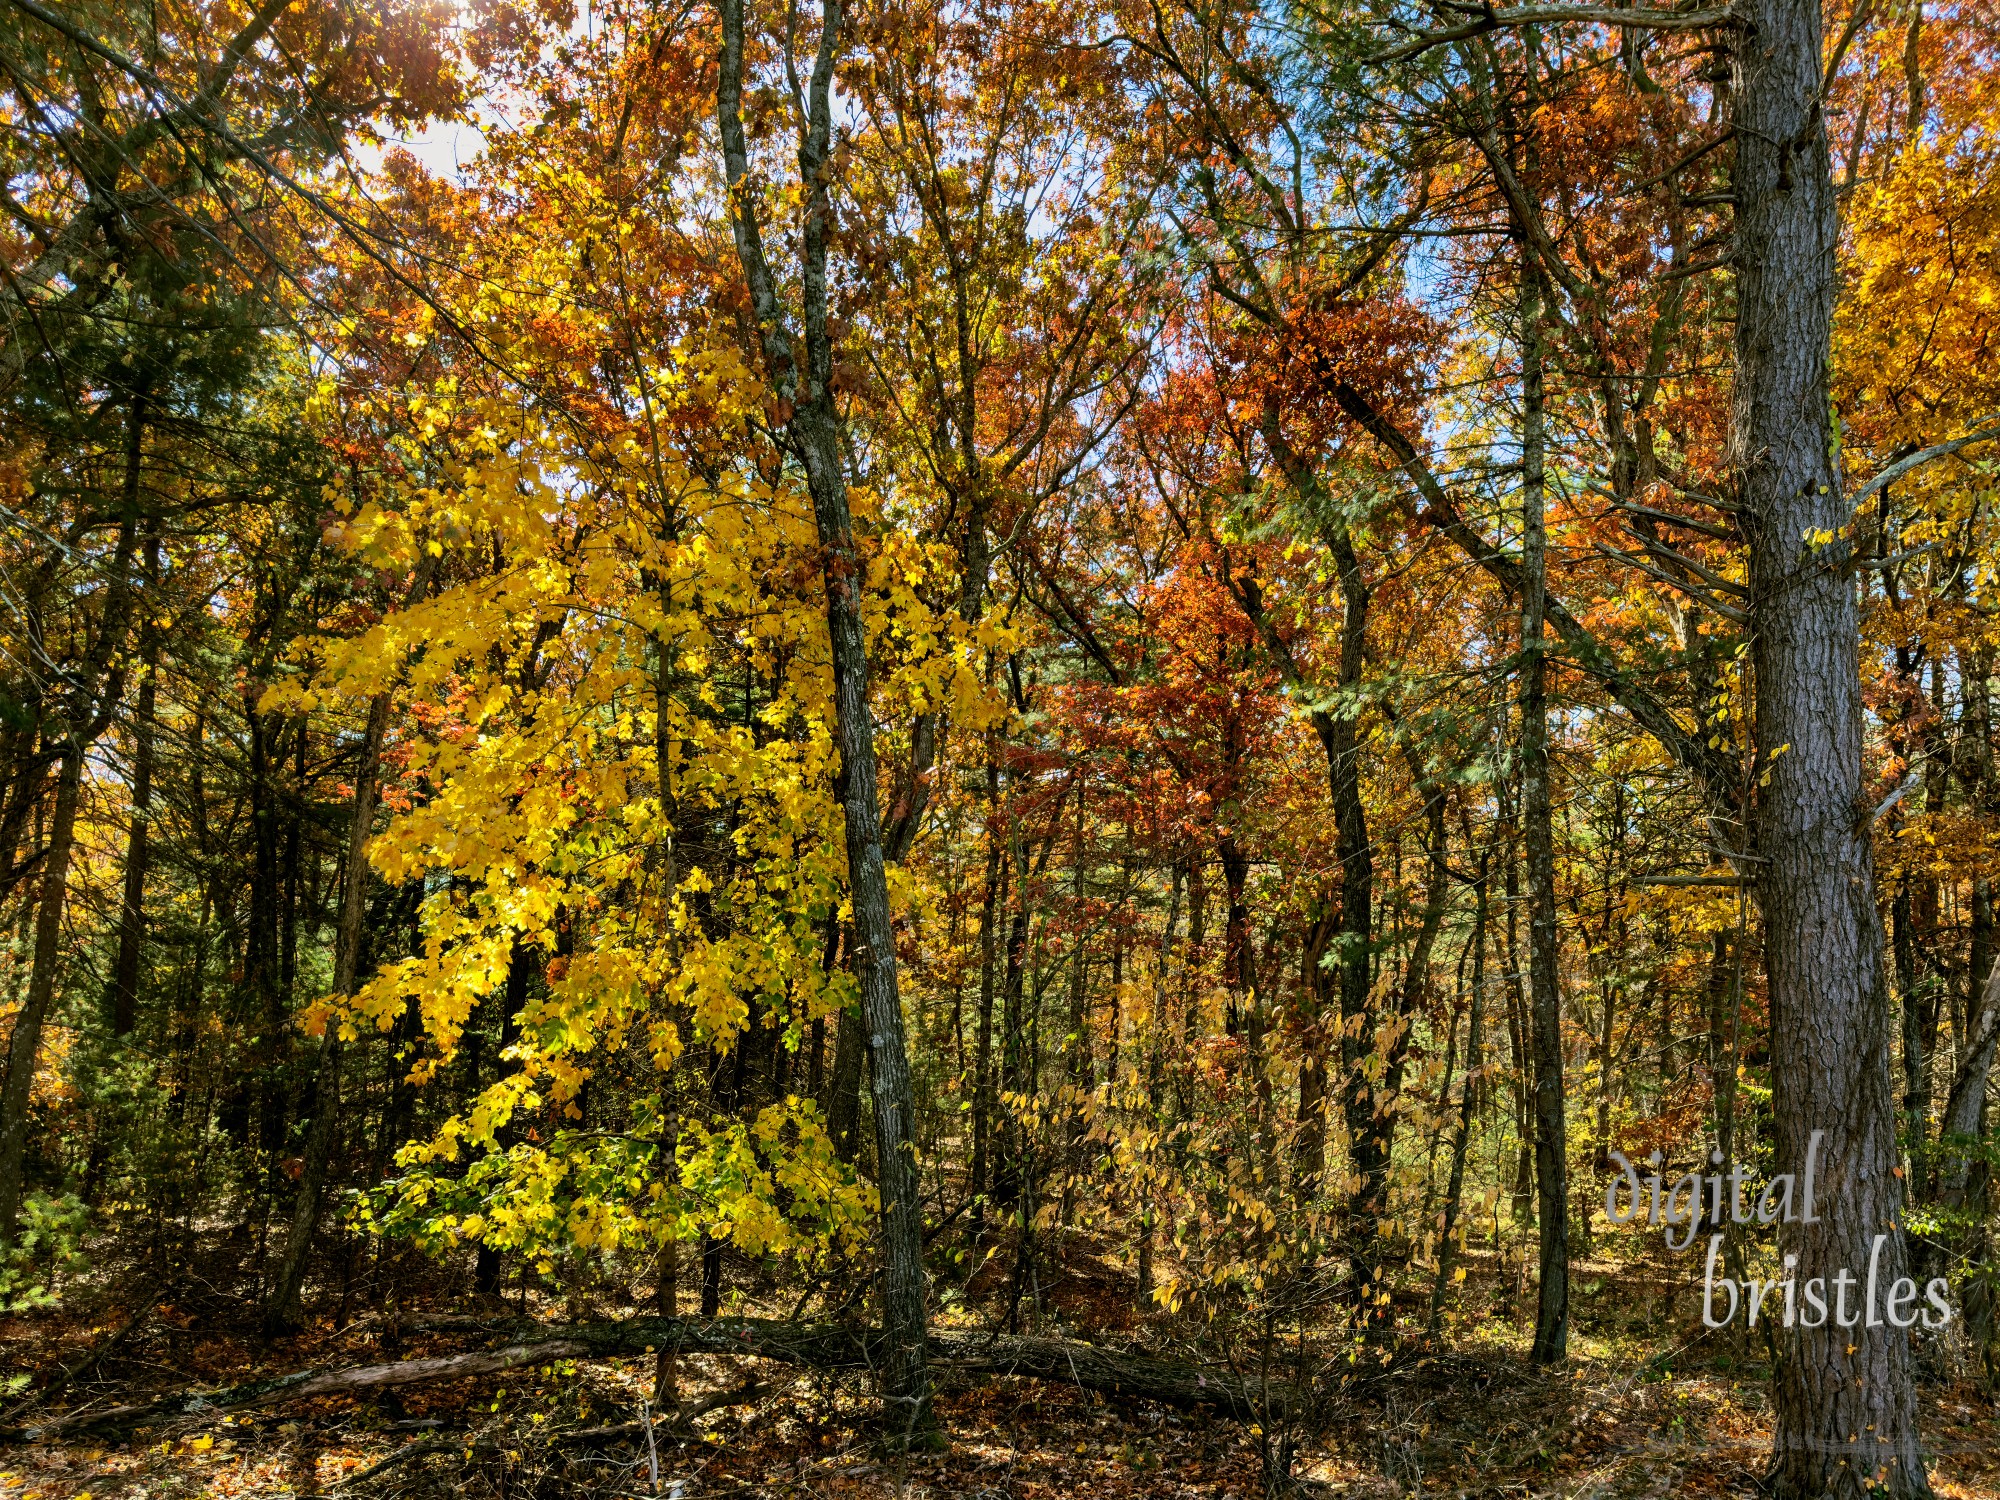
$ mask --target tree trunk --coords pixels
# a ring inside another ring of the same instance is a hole
[[[0,1090],[0,1256],[12,1250],[24,1188],[27,1118],[42,1029],[54,995],[70,860],[72,856],[79,795],[83,747],[72,740],[59,760],[56,796],[43,860],[31,974],[27,994],[16,1016],[9,1043],[4,1090]]]
[[[1478,1094],[1477,1082],[1483,1054],[1482,1014],[1485,977],[1485,947],[1488,910],[1488,852],[1481,860],[1476,885],[1476,902],[1472,938],[1472,979],[1465,1076],[1440,1231],[1437,1271],[1432,1290],[1428,1329],[1434,1338],[1440,1327],[1443,1304],[1455,1261],[1467,1155]]]
[[[822,553],[852,910],[878,1149],[885,1333],[883,1393],[902,1441],[929,1444],[934,1430],[926,1356],[926,1298],[914,1126],[914,1096],[905,1043],[878,797],[866,634],[859,591],[866,569],[856,543],[847,494],[841,420],[834,396],[827,279],[833,76],[844,23],[840,0],[822,0],[820,39],[811,75],[810,104],[799,137],[798,166],[803,192],[800,297],[803,372],[764,252],[741,112],[745,35],[743,0],[720,0],[723,43],[717,97],[734,241],[751,295],[766,367],[778,401],[790,408],[784,436],[806,474]]]
[[[130,826],[120,909],[119,938],[111,985],[110,1025],[114,1036],[128,1037],[136,1025],[139,978],[145,934],[144,893],[150,858],[149,833],[157,731],[157,676],[159,661],[159,627],[150,619],[144,626],[141,681],[133,726],[134,752]],[[160,540],[157,521],[149,527],[144,551],[149,609],[159,608],[150,596],[160,577]]]
[[[1068,1029],[1063,1046],[1065,1073],[1071,1096],[1066,1132],[1064,1173],[1059,1222],[1066,1229],[1073,1223],[1076,1185],[1083,1168],[1087,1119],[1082,1105],[1094,1082],[1094,1060],[1088,1001],[1088,983],[1086,881],[1086,773],[1079,772],[1071,880],[1070,919],[1072,927]]]
[[[996,920],[1004,908],[1002,842],[998,827],[998,769],[989,749],[987,765],[986,866],[982,896],[980,942],[980,975],[973,1086],[971,1180],[974,1225],[983,1230],[989,1185],[990,1149],[993,1108],[993,1013],[995,986]]]
[[[127,636],[131,607],[131,565],[137,542],[147,404],[143,386],[131,395],[127,415],[125,460],[121,496],[123,513],[96,635],[69,675],[71,690],[60,718],[60,734],[42,733],[57,747],[57,792],[43,862],[33,959],[28,988],[10,1036],[4,1086],[0,1086],[0,1258],[13,1249],[24,1188],[27,1116],[42,1028],[53,1000],[84,756],[108,723],[124,686],[124,668],[116,662]]]
[[[1962,1040],[1960,1060],[1954,1075],[1940,1127],[1940,1139],[1948,1144],[1942,1149],[1938,1175],[1941,1201],[1954,1208],[1964,1204],[1971,1163],[1963,1150],[1964,1141],[1980,1136],[1988,1082],[2000,1040],[2000,963],[1995,963],[1989,973]]]
[[[1021,1093],[1026,1086],[1027,1058],[1025,979],[1027,947],[1032,923],[1027,898],[1030,871],[1019,827],[1010,825],[1008,857],[1011,869],[1012,907],[1004,956],[1001,1003],[1000,1086],[1009,1093]],[[1024,1170],[1025,1143],[1014,1111],[1001,1107],[996,1097],[994,1121],[989,1128],[997,1132],[997,1162],[992,1169],[991,1193],[996,1202],[1011,1209],[1020,1201]],[[1053,846],[1053,837],[1044,843],[1044,852]]]
[[[1167,1039],[1167,974],[1175,949],[1175,938],[1179,923],[1184,877],[1184,865],[1174,862],[1169,906],[1154,978],[1149,1031],[1146,1039],[1147,1125],[1163,1137],[1162,1122],[1164,1055]],[[1136,1306],[1143,1312],[1151,1305],[1155,1224],[1153,1185],[1150,1172],[1141,1176],[1140,1235],[1137,1258]]]
[[[312,1098],[313,1113],[302,1150],[301,1163],[288,1236],[272,1276],[264,1312],[265,1333],[270,1337],[298,1326],[301,1319],[300,1296],[307,1259],[318,1224],[326,1184],[331,1172],[335,1123],[338,1112],[341,1066],[339,1022],[328,1020],[317,1050]],[[380,757],[392,707],[392,695],[384,691],[372,699],[354,779],[354,793],[344,856],[334,958],[333,994],[352,996],[359,986],[367,880],[366,846],[376,810]]]
[[[278,728],[276,719],[256,711],[263,684],[246,674],[243,685],[243,709],[247,726],[252,866],[248,897],[245,967],[245,987],[255,1012],[260,1064],[257,1088],[256,1140],[266,1182],[275,1188],[277,1168],[287,1141],[286,1052],[284,997],[280,982],[279,935],[281,885],[279,819],[276,794],[273,744]]]
[[[1350,1203],[1350,1245],[1358,1251],[1357,1283],[1365,1293],[1376,1267],[1361,1268],[1375,1242],[1379,1223],[1386,1216],[1395,1113],[1396,1066],[1386,1067],[1379,1083],[1363,1064],[1383,1045],[1400,1054],[1403,1043],[1399,1036],[1382,1037],[1373,1006],[1373,858],[1360,777],[1359,707],[1353,702],[1362,678],[1371,597],[1347,528],[1330,526],[1321,535],[1334,560],[1343,598],[1339,680],[1344,702],[1340,712],[1315,715],[1314,726],[1326,755],[1335,824],[1335,851],[1341,874],[1338,968],[1341,1035],[1348,1039],[1350,1026],[1360,1028],[1344,1046],[1340,1093],[1358,1187]]]
[[[1526,1223],[1533,1214],[1533,1127],[1526,992],[1518,930],[1518,916],[1521,904],[1518,811],[1518,792],[1503,776],[1496,787],[1499,819],[1505,830],[1506,843],[1502,853],[1505,921],[1500,930],[1507,995],[1507,1035],[1510,1048],[1511,1078],[1510,1098],[1516,1137],[1515,1169],[1511,1192],[1511,1216],[1514,1224]]]
[[[840,1161],[852,1165],[859,1155],[860,1094],[865,1049],[861,1016],[854,1010],[844,1008],[837,1019],[834,1060],[831,1076],[828,1122],[829,1133]]]
[[[1733,67],[1737,302],[1730,458],[1750,555],[1758,758],[1768,785],[1758,812],[1760,897],[1765,917],[1777,1169],[1802,1174],[1812,1133],[1825,1132],[1817,1157],[1816,1222],[1785,1225],[1780,1247],[1797,1258],[1796,1279],[1869,1273],[1873,1238],[1885,1233],[1878,1278],[1885,1287],[1904,1274],[1908,1253],[1895,1221],[1901,1201],[1886,1019],[1889,1013],[1863,775],[1858,610],[1845,531],[1850,519],[1831,428],[1828,383],[1837,222],[1821,93],[1821,8],[1816,0],[1744,0]],[[1862,1494],[1929,1495],[1919,1446],[1910,1336],[1892,1324],[1842,1329],[1831,1316],[1819,1328],[1786,1328],[1775,1384],[1774,1492],[1785,1497]]]
[[[1544,491],[1545,438],[1541,280],[1539,270],[1525,264],[1521,299],[1523,522],[1520,695],[1521,791],[1529,902],[1529,1018],[1534,1077],[1535,1154],[1539,1220],[1539,1272],[1536,1326],[1531,1358],[1540,1365],[1561,1362],[1567,1354],[1568,1280],[1567,1148],[1546,692],[1545,623],[1546,593]]]

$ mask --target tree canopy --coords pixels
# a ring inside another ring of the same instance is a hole
[[[1127,1414],[1114,1468],[1142,1493],[1162,1410],[1211,1411],[1242,1426],[1239,1471],[1181,1452],[1190,1493],[1297,1493],[1337,1480],[1480,1492],[1481,1390],[1533,1406],[1501,1439],[1529,1494],[1684,1467],[1792,1497],[1994,1493],[2000,1453],[1953,1425],[2000,1390],[1991,1097],[2000,1019],[1994,687],[2000,569],[1993,463],[2000,434],[2000,23],[1950,0],[1741,0],[1734,5],[822,0],[817,4],[10,0],[0,10],[0,1026],[0,1296],[12,1441],[66,1454],[138,1432],[178,1463],[220,1464],[203,1412],[316,1399],[302,1453],[414,1386],[455,1436],[369,1450],[352,1484],[574,1494],[693,1483],[698,1420],[761,1402],[727,1483],[794,1486],[835,1428],[957,1487],[986,1374],[1092,1391]],[[526,1380],[532,1409],[480,1426],[437,1382]],[[1700,1393],[1689,1452],[1665,1456],[1656,1380]],[[234,1490],[273,1494],[245,1438]],[[1599,1382],[1553,1405],[1551,1370]]]

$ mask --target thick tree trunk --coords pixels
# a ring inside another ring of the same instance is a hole
[[[1884,1287],[1905,1273],[1908,1252],[1895,1221],[1901,1205],[1887,1027],[1888,1008],[1863,769],[1858,610],[1844,530],[1850,521],[1830,419],[1828,383],[1837,222],[1821,96],[1821,8],[1816,0],[1744,0],[1733,74],[1737,300],[1731,462],[1750,553],[1758,758],[1768,785],[1758,812],[1760,897],[1765,917],[1777,1170],[1801,1174],[1813,1132],[1825,1132],[1817,1157],[1816,1222],[1785,1225],[1780,1247],[1797,1258],[1796,1279],[1870,1274],[1872,1241],[1886,1233],[1876,1272]],[[1830,1316],[1819,1328],[1785,1328],[1775,1386],[1774,1492],[1786,1497],[1889,1495],[1928,1495],[1918,1438],[1910,1336],[1892,1324],[1841,1328]]]
[[[1534,1077],[1535,1154],[1539,1221],[1539,1271],[1536,1325],[1531,1357],[1537,1364],[1557,1363],[1566,1357],[1568,1317],[1567,1145],[1546,693],[1545,623],[1546,593],[1544,490],[1545,446],[1542,299],[1540,273],[1529,265],[1524,271],[1521,301],[1523,517],[1520,695],[1521,797],[1529,899],[1529,1018]]]

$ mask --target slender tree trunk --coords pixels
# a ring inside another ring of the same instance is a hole
[[[1107,1028],[1108,1048],[1105,1076],[1106,1085],[1115,1087],[1119,1073],[1124,1026],[1123,1005],[1123,985],[1125,981],[1125,962],[1131,935],[1126,919],[1133,874],[1132,830],[1128,819],[1125,829],[1118,888],[1109,913],[1111,949],[1108,989],[1110,1012]]]
[[[1205,972],[1206,906],[1205,862],[1199,841],[1186,854],[1188,935],[1179,971],[1182,1009],[1177,1066],[1171,1067],[1175,1123],[1178,1128],[1191,1118],[1195,1105],[1194,1088],[1196,1051],[1203,1019],[1203,976]],[[1177,1151],[1185,1138],[1176,1133]]]
[[[1506,1018],[1512,1076],[1510,1094],[1516,1139],[1515,1170],[1511,1193],[1511,1213],[1514,1223],[1525,1223],[1533,1216],[1533,1122],[1526,992],[1518,928],[1521,903],[1518,810],[1518,790],[1503,777],[1496,789],[1501,823],[1505,826],[1505,846],[1502,852],[1505,921],[1500,930],[1507,999]]]
[[[1027,950],[1032,918],[1027,906],[1028,868],[1026,850],[1018,828],[1010,829],[1008,858],[1011,865],[1012,907],[1004,956],[1001,1002],[1000,1083],[1004,1091],[1017,1094],[1025,1090],[1027,1078],[1026,996],[1025,991]],[[998,1162],[993,1172],[992,1193],[995,1201],[1013,1209],[1020,1201],[1026,1147],[1013,1110],[1001,1107],[997,1099],[993,1127],[998,1133]]]
[[[1459,1222],[1469,1141],[1478,1095],[1477,1080],[1483,1057],[1483,1001],[1485,981],[1485,941],[1488,911],[1487,865],[1490,851],[1482,856],[1476,887],[1476,902],[1472,937],[1472,985],[1466,1054],[1466,1071],[1440,1230],[1438,1265],[1432,1291],[1428,1329],[1434,1338],[1440,1328],[1444,1300],[1456,1261]]]
[[[1164,1055],[1167,1039],[1167,977],[1175,952],[1175,939],[1180,917],[1184,877],[1184,867],[1177,861],[1174,866],[1169,906],[1154,978],[1146,1063],[1148,1124],[1163,1136],[1161,1112],[1163,1103]],[[1141,1176],[1140,1237],[1138,1251],[1136,1305],[1142,1311],[1148,1310],[1152,1302],[1154,1238],[1155,1234],[1154,1187],[1149,1171]]]
[[[285,1013],[288,1017],[296,1007],[297,951],[302,882],[303,830],[302,809],[305,805],[308,768],[308,721],[303,715],[295,722],[293,738],[293,769],[284,825],[284,838],[282,858],[281,919],[279,957],[279,980]]]
[[[267,1337],[297,1326],[301,1320],[300,1291],[331,1168],[341,1080],[341,1047],[338,1022],[327,1022],[316,1055],[311,1119],[304,1144],[288,1236],[272,1275],[263,1317]],[[372,699],[354,779],[354,794],[342,869],[341,892],[334,956],[333,993],[351,997],[359,986],[368,875],[366,850],[377,803],[380,756],[392,709],[392,695],[384,691]]]
[[[131,395],[127,413],[125,459],[121,492],[122,519],[95,638],[75,666],[59,735],[48,736],[58,748],[56,798],[44,851],[30,980],[10,1036],[4,1085],[0,1085],[0,1259],[13,1249],[24,1186],[29,1105],[42,1030],[54,995],[84,759],[89,747],[109,723],[112,709],[123,693],[124,673],[116,658],[127,637],[131,607],[131,565],[137,544],[147,403],[143,386]]]
[[[882,1389],[894,1426],[904,1441],[928,1444],[935,1433],[926,1352],[927,1324],[921,1209],[914,1137],[914,1096],[905,1042],[878,796],[866,633],[859,590],[866,568],[856,543],[848,499],[840,415],[832,391],[833,351],[829,327],[827,264],[831,226],[832,90],[844,21],[840,0],[822,0],[820,38],[812,70],[807,118],[801,122],[797,167],[803,187],[799,329],[806,364],[801,371],[788,322],[764,253],[741,110],[745,41],[744,0],[721,0],[722,52],[717,98],[733,233],[776,397],[790,407],[785,438],[806,473],[822,553],[852,910],[878,1150],[886,1350]]]
[[[499,1061],[517,1040],[519,1033],[518,1018],[525,1004],[536,961],[530,948],[517,932],[512,942],[507,973],[500,996],[500,1020],[494,1076],[497,1081],[502,1071]],[[475,1249],[473,1280],[475,1295],[498,1299],[504,1279],[504,1270],[500,1250],[482,1239]],[[496,1143],[503,1152],[517,1140],[518,1126],[511,1122],[496,1131]],[[489,1001],[481,1001],[482,1010]]]
[[[1298,1127],[1294,1155],[1294,1199],[1303,1207],[1317,1197],[1325,1168],[1327,1125],[1327,1056],[1330,1044],[1328,1023],[1338,1017],[1337,986],[1325,968],[1338,917],[1322,893],[1303,944],[1301,986],[1303,998],[1303,1032],[1298,1080]]]
[[[1002,838],[996,824],[998,813],[998,768],[989,753],[987,768],[986,870],[982,896],[980,939],[980,984],[976,1030],[972,1132],[971,1189],[975,1227],[983,1230],[989,1182],[994,1083],[992,1054],[996,952],[996,923],[1006,904],[1002,880],[1007,867],[1002,857]]]
[[[859,1156],[860,1097],[865,1051],[862,1017],[855,1009],[844,1009],[837,1020],[834,1062],[831,1078],[831,1095],[828,1114],[829,1130],[838,1158],[851,1165]]]
[[[1361,787],[1359,711],[1352,701],[1361,684],[1371,597],[1348,529],[1330,526],[1321,533],[1334,562],[1343,599],[1338,682],[1347,702],[1339,712],[1317,715],[1314,726],[1326,753],[1341,881],[1338,949],[1339,1005],[1343,1042],[1340,1094],[1358,1188],[1350,1203],[1350,1246],[1363,1253],[1356,1259],[1357,1281],[1367,1307],[1374,1309],[1372,1249],[1386,1211],[1403,1038],[1399,1032],[1385,1036],[1374,1012],[1373,852]],[[1372,1072],[1372,1054],[1385,1047],[1391,1052],[1379,1077]],[[1392,1015],[1387,1026],[1397,1028],[1400,1020]]]
[[[279,936],[281,890],[279,810],[276,804],[273,742],[278,730],[277,720],[256,711],[262,684],[245,677],[243,706],[248,730],[248,770],[252,856],[246,941],[246,986],[257,1017],[258,1049],[261,1062],[257,1084],[257,1141],[267,1183],[275,1190],[278,1166],[287,1139],[286,1056],[286,1018],[280,977]]]
[[[61,957],[62,924],[80,791],[82,746],[71,741],[58,763],[57,788],[43,859],[32,966],[28,989],[10,1035],[4,1090],[0,1090],[0,1256],[12,1250],[24,1185],[28,1111],[42,1030],[54,996],[56,973]]]
[[[149,619],[143,628],[142,675],[133,727],[134,751],[130,825],[120,910],[119,939],[111,985],[110,1021],[114,1036],[129,1036],[136,1024],[139,979],[145,935],[144,892],[151,857],[149,840],[157,726],[157,675],[159,663],[159,627]],[[159,603],[150,597],[160,578],[160,539],[156,521],[148,527],[144,562],[149,609],[157,611]]]
[[[1730,931],[1720,928],[1712,935],[1706,989],[1707,1009],[1707,1044],[1716,1144],[1728,1162],[1732,1145],[1724,1116],[1725,1091],[1733,1087],[1735,1067],[1732,1044],[1732,948]]]
[[[1961,1144],[1982,1134],[1986,1093],[2000,1039],[2000,963],[1995,963],[1989,971],[1963,1037],[1959,1062],[1955,1071],[1940,1126],[1940,1140],[1953,1143],[1940,1152],[1939,1175],[1940,1199],[1950,1207],[1963,1205],[1972,1165]]]
[[[1858,606],[1844,533],[1850,520],[1830,417],[1828,382],[1837,226],[1822,95],[1822,12],[1817,0],[1743,0],[1733,69],[1737,310],[1730,461],[1749,545],[1758,755],[1768,786],[1758,811],[1760,899],[1765,917],[1777,1169],[1802,1174],[1813,1132],[1825,1132],[1816,1161],[1816,1222],[1782,1225],[1781,1249],[1797,1258],[1796,1279],[1877,1273],[1884,1287],[1905,1273],[1908,1253],[1896,1222],[1901,1200],[1886,1018],[1889,1013],[1863,775]],[[1910,1337],[1892,1324],[1842,1329],[1830,1316],[1819,1328],[1788,1327],[1775,1380],[1774,1492],[1783,1497],[1887,1495],[1929,1495],[1920,1451]]]
[[[1094,1082],[1094,1062],[1088,1002],[1087,912],[1086,901],[1086,776],[1079,773],[1070,903],[1072,930],[1068,1027],[1063,1049],[1067,1084],[1073,1092],[1067,1127],[1065,1165],[1059,1222],[1067,1229],[1073,1222],[1075,1191],[1082,1164],[1087,1123],[1082,1101]]]
[[[1531,1046],[1534,1068],[1535,1152],[1539,1218],[1539,1276],[1536,1327],[1531,1357],[1538,1364],[1558,1363],[1566,1357],[1568,1322],[1567,1144],[1546,692],[1545,624],[1546,594],[1544,491],[1545,436],[1541,278],[1537,268],[1525,264],[1521,300],[1523,516],[1520,715],[1522,816],[1529,894],[1529,981]]]

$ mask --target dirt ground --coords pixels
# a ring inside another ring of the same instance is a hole
[[[1522,1300],[1496,1263],[1478,1261],[1440,1344],[1402,1337],[1333,1393],[1311,1432],[1279,1431],[1022,1380],[941,1381],[938,1407],[948,1446],[941,1452],[887,1458],[874,1443],[871,1400],[861,1382],[759,1362],[692,1356],[680,1364],[682,1410],[715,1393],[754,1394],[687,1424],[660,1416],[646,1435],[652,1361],[560,1362],[489,1378],[177,1418],[130,1431],[0,1446],[0,1496],[7,1500],[194,1500],[198,1497],[336,1496],[358,1500],[610,1500],[614,1497],[903,1497],[907,1500],[1014,1500],[1248,1497],[1265,1494],[1266,1451],[1291,1448],[1298,1494],[1364,1496],[1754,1497],[1769,1438],[1768,1374],[1753,1349],[1704,1337],[1661,1267],[1579,1266],[1575,1359],[1553,1374],[1528,1366]],[[347,1312],[290,1341],[260,1345],[229,1276],[184,1278],[148,1306],[142,1265],[74,1290],[59,1309],[0,1320],[0,1427],[295,1371],[455,1353],[482,1346],[463,1331],[425,1330],[425,1320],[466,1303],[448,1274],[405,1275],[393,1315],[345,1287]],[[2000,1497],[2000,1403],[1933,1350],[1922,1402],[1933,1486],[1943,1500]],[[1132,1322],[1116,1270],[1081,1254],[1045,1287],[1044,1317],[1070,1335],[1128,1341]],[[634,1305],[602,1290],[588,1312],[614,1317]],[[558,1318],[577,1304],[535,1306],[524,1296],[515,1306]],[[975,1300],[954,1303],[952,1321],[977,1322]]]

